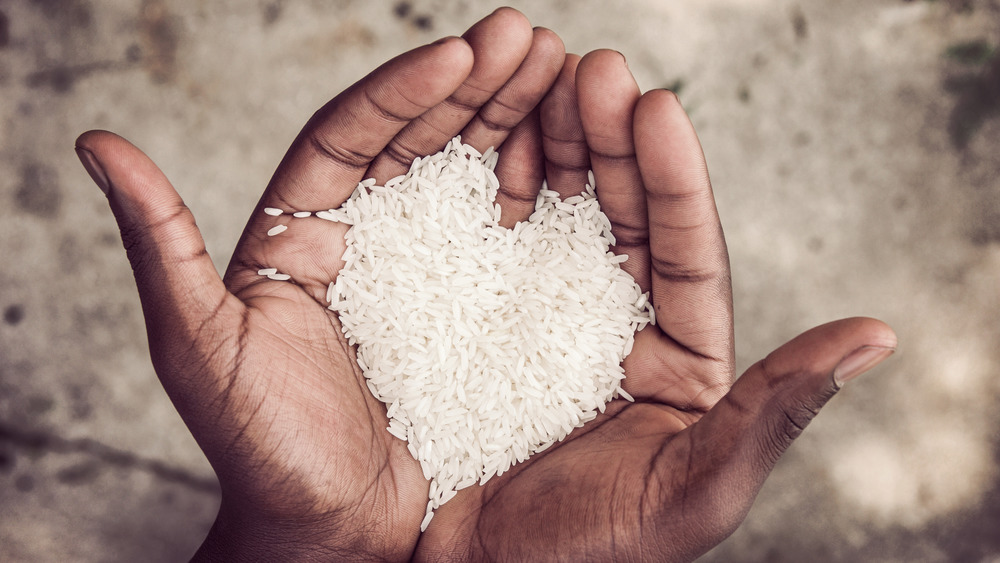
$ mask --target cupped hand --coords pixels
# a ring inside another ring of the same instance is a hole
[[[218,475],[223,494],[219,515],[197,557],[202,558],[278,560],[312,559],[403,560],[412,556],[427,501],[428,483],[403,442],[389,435],[384,407],[369,394],[354,355],[325,299],[327,286],[340,269],[346,228],[314,217],[292,218],[290,212],[328,210],[345,201],[362,178],[373,177],[381,182],[406,171],[412,158],[437,152],[455,135],[481,150],[502,144],[512,129],[529,116],[557,77],[565,57],[562,42],[550,31],[532,28],[521,13],[503,8],[476,24],[461,38],[449,38],[396,57],[328,103],[313,116],[286,154],[248,223],[223,280],[218,277],[190,210],[150,159],[126,141],[108,132],[90,131],[77,140],[78,153],[91,175],[108,195],[139,289],[153,362],[162,384]],[[257,273],[268,267],[291,278],[280,282]],[[287,224],[288,232],[268,237],[268,229]],[[286,212],[276,218],[263,210],[274,207]]]
[[[728,254],[702,150],[691,124],[674,94],[663,90],[641,94],[621,54],[599,50],[581,59],[569,55],[557,81],[540,106],[539,118],[524,120],[508,139],[503,157],[519,167],[497,171],[507,190],[499,196],[507,226],[527,217],[542,177],[564,197],[579,193],[593,168],[599,201],[610,220],[618,243],[612,250],[630,256],[623,266],[651,296],[658,323],[637,334],[634,349],[626,359],[624,388],[636,401],[613,400],[604,414],[570,434],[566,439],[480,487],[467,488],[439,509],[415,552],[419,560],[690,561],[721,541],[743,520],[759,488],[782,453],[843,384],[891,354],[897,342],[891,329],[876,319],[849,318],[812,329],[771,353],[734,382],[733,308]]]

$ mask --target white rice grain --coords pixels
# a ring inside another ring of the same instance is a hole
[[[434,511],[428,511],[422,521],[420,527],[420,531],[425,532],[434,515]]]
[[[408,172],[377,187],[372,179],[363,180],[340,208],[317,212],[316,217],[351,225],[345,236],[344,267],[326,289],[329,308],[338,314],[346,339],[357,346],[357,357],[372,395],[387,404],[388,432],[403,441],[431,484],[427,513],[420,527],[424,531],[437,508],[465,487],[483,483],[556,442],[595,417],[611,399],[634,400],[622,388],[622,359],[632,348],[635,330],[656,321],[647,296],[621,267],[627,256],[614,254],[610,220],[600,209],[592,172],[582,193],[565,200],[543,185],[530,218],[509,230],[499,226],[498,181],[493,170],[500,155],[491,149],[481,155],[456,137],[439,153],[414,160]],[[284,231],[283,226],[268,230],[269,236]]]

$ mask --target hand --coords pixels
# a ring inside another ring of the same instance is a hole
[[[82,161],[106,193],[119,225],[140,293],[154,365],[164,387],[218,475],[222,490],[221,511],[197,558],[292,560],[298,558],[403,560],[412,556],[427,502],[428,484],[403,442],[388,434],[385,407],[371,396],[335,315],[326,308],[326,286],[340,269],[346,228],[316,218],[294,219],[265,215],[263,207],[316,211],[340,206],[364,176],[385,180],[406,171],[413,157],[438,152],[456,133],[481,150],[501,144],[514,126],[531,112],[557,77],[565,56],[561,40],[546,29],[533,30],[522,14],[503,8],[472,27],[462,39],[452,38],[411,51],[389,62],[327,104],[309,122],[285,156],[252,215],[223,281],[216,273],[190,211],[151,160],[125,140],[106,132],[87,132],[76,141]],[[292,282],[271,280],[256,273],[267,266],[291,276]],[[289,233],[270,238],[264,233],[277,223],[290,223]]]
[[[595,173],[599,202],[613,224],[618,252],[630,256],[623,266],[645,290],[650,290],[658,325],[639,332],[633,352],[625,359],[625,389],[637,402],[613,401],[605,413],[554,446],[479,487],[467,488],[439,509],[417,547],[418,560],[595,560],[689,561],[727,537],[744,518],[758,490],[779,457],[842,384],[889,356],[896,344],[894,332],[878,320],[855,318],[820,326],[792,340],[749,369],[735,384],[731,281],[727,251],[699,141],[675,95],[663,90],[641,95],[620,53],[599,50],[580,60],[569,55],[561,75],[540,107],[540,121],[524,120],[506,143],[504,157],[524,164],[520,178],[547,178],[550,187],[565,197],[581,191],[589,167]],[[538,182],[507,182],[520,196],[500,195],[506,225],[526,217]]]

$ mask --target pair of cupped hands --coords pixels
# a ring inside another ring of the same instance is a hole
[[[700,143],[676,96],[662,89],[641,94],[621,53],[599,49],[582,57],[567,55],[556,33],[532,26],[520,12],[502,8],[478,22],[461,37],[446,38],[395,57],[330,101],[311,118],[285,155],[250,219],[223,279],[218,276],[190,211],[153,161],[128,142],[108,132],[90,131],[76,141],[81,161],[109,198],[139,289],[153,363],[165,389],[218,475],[222,493],[219,515],[195,559],[268,560],[691,560],[721,541],[738,526],[777,459],[843,384],[891,354],[897,342],[890,328],[874,319],[854,318],[823,325],[796,337],[735,379],[731,280],[727,251]],[[420,533],[429,484],[402,441],[388,434],[385,406],[371,396],[335,314],[325,306],[326,287],[342,266],[345,227],[314,218],[296,220],[294,236],[266,236],[275,219],[262,209],[319,210],[339,207],[364,177],[382,182],[406,171],[412,158],[437,152],[456,134],[478,150],[499,146],[501,224],[509,226],[529,216],[543,179],[564,197],[580,193],[592,168],[601,205],[613,225],[617,252],[630,256],[623,266],[651,296],[659,325],[638,332],[633,352],[624,360],[624,388],[637,401],[612,400],[604,414],[498,478],[464,490],[438,510],[426,532]],[[291,275],[293,282],[271,280],[256,273],[267,266]]]

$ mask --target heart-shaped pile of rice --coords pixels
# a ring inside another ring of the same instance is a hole
[[[624,375],[621,362],[631,349],[635,332],[654,320],[647,296],[619,265],[627,258],[611,253],[611,225],[595,198],[593,175],[583,194],[561,201],[557,193],[543,187],[531,218],[510,229],[499,226],[498,181],[493,171],[499,155],[491,149],[482,155],[456,137],[442,152],[414,161],[408,173],[379,186],[366,179],[340,209],[317,213],[321,218],[348,223],[346,264],[328,290],[329,308],[337,312],[373,395],[387,405],[388,431],[406,442],[431,483],[424,530],[436,509],[461,489],[488,480],[554,443],[596,416],[615,397],[631,398],[620,388]]]

